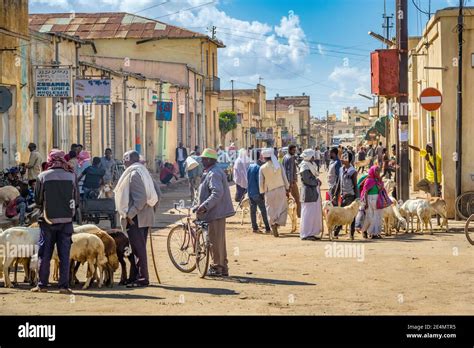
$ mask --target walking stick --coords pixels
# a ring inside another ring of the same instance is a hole
[[[153,245],[153,237],[151,232],[150,235],[150,245],[152,256],[153,263],[155,274],[157,278],[159,284],[161,284],[161,281],[159,276],[155,259],[155,257]]]

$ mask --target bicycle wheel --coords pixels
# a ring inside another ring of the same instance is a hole
[[[465,192],[456,199],[455,208],[456,206],[456,211],[459,216],[465,220],[467,220],[473,213],[474,215],[474,192]]]
[[[471,245],[474,245],[474,214],[470,216],[466,223],[465,228],[465,234],[467,239]]]
[[[196,264],[199,274],[200,278],[204,278],[207,274],[208,269],[209,265],[209,244],[206,240],[206,237],[202,229],[198,229],[196,237]]]
[[[167,250],[171,261],[176,268],[182,272],[186,273],[190,273],[196,269],[196,265],[194,255],[193,244],[189,233],[184,225],[175,226],[169,233],[167,240]]]

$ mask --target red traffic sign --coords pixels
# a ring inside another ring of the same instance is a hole
[[[426,88],[421,92],[419,100],[421,105],[425,110],[430,111],[434,111],[439,109],[442,104],[442,95],[440,91],[434,88]]]

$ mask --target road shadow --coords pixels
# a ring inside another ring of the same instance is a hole
[[[87,290],[82,291],[75,291],[74,294],[76,296],[86,297],[101,298],[113,299],[124,300],[142,300],[146,299],[155,300],[162,300],[166,298],[162,297],[148,295],[136,294],[128,292],[126,293],[117,293],[95,292],[91,292]],[[133,289],[126,288],[129,291],[133,291]]]
[[[168,286],[161,285],[160,288],[167,290],[182,292],[187,292],[203,294],[220,295],[238,295],[239,293],[234,290],[230,289],[214,288],[205,287],[199,288],[190,287]]]
[[[263,278],[250,277],[246,276],[228,276],[230,277],[214,278],[210,278],[208,279],[215,280],[229,282],[249,284],[258,285],[277,285],[298,286],[313,286],[318,284],[305,282],[288,280],[275,279]]]

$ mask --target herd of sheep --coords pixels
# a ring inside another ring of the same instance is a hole
[[[132,257],[127,236],[119,231],[107,232],[94,225],[74,226],[70,253],[70,287],[78,283],[76,273],[81,265],[87,262],[86,280],[83,289],[88,289],[93,281],[97,279],[98,287],[106,286],[113,287],[114,272],[121,266],[121,284],[125,284],[127,280],[127,273],[125,259]],[[36,223],[28,227],[13,227],[0,232],[0,250],[3,254],[0,260],[0,277],[3,273],[5,287],[13,287],[9,274],[10,270],[15,269],[14,282],[16,283],[16,271],[19,263],[23,266],[25,273],[25,281],[35,286],[38,281],[38,246],[40,238],[40,228]],[[59,261],[56,246],[52,256],[53,266],[53,280],[58,280]]]

